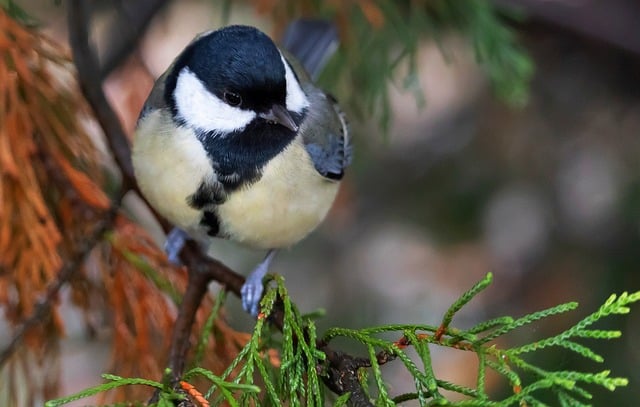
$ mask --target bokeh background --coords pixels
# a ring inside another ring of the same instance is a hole
[[[324,308],[327,316],[319,321],[320,330],[330,326],[363,327],[376,324],[421,322],[436,324],[446,309],[458,296],[488,272],[494,272],[494,284],[453,321],[462,328],[480,320],[507,314],[518,316],[563,302],[578,301],[581,307],[573,314],[537,323],[508,338],[514,344],[551,335],[595,310],[612,293],[640,290],[640,23],[640,3],[633,1],[571,1],[516,0],[495,2],[502,6],[519,6],[524,16],[515,26],[521,42],[536,65],[527,105],[511,107],[495,95],[468,42],[456,33],[421,42],[417,63],[425,104],[416,103],[414,95],[390,83],[392,122],[386,135],[375,116],[352,119],[356,155],[338,200],[326,223],[312,236],[278,257],[273,270],[285,276],[293,298],[304,312]],[[106,89],[129,131],[153,81],[196,33],[221,25],[220,6],[211,1],[182,0],[171,2],[152,24],[135,58],[109,77]],[[636,406],[640,399],[640,313],[637,308],[630,315],[608,319],[598,328],[623,330],[623,338],[612,342],[590,343],[616,375],[629,377],[630,385],[611,394],[596,390],[597,405]],[[77,310],[66,304],[67,338],[63,344],[63,395],[97,383],[110,357],[107,331],[89,341]],[[445,378],[472,385],[475,379],[474,357],[460,352],[443,351],[435,354],[436,372]],[[43,28],[54,37],[65,42],[65,8],[40,1],[22,1],[23,7],[43,22]],[[238,271],[249,271],[262,256],[221,241],[212,252]],[[603,370],[600,366],[561,351],[540,352],[541,363],[553,368]],[[253,8],[233,5],[229,22],[257,25],[267,32],[275,32],[267,16],[257,14]],[[397,394],[414,388],[410,376],[392,363],[385,367]],[[228,300],[230,325],[249,330],[253,321],[240,310],[238,299]],[[503,382],[494,382],[493,394],[508,391]],[[157,225],[147,223],[160,243],[163,238]],[[95,37],[99,46],[110,39],[101,36],[99,23]],[[126,201],[134,213],[139,202],[129,196]]]

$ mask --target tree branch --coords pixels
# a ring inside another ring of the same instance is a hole
[[[71,257],[67,259],[62,267],[57,274],[56,279],[47,289],[43,299],[37,304],[33,312],[17,329],[8,345],[0,354],[0,368],[4,365],[15,351],[26,333],[32,328],[43,321],[50,313],[52,305],[60,290],[72,277],[77,269],[81,266],[88,255],[102,237],[104,233],[110,229],[112,225],[119,208],[119,204],[115,203],[110,209],[105,212],[103,217],[99,220],[95,229],[90,235],[76,243],[76,251]]]
[[[101,60],[100,72],[100,76],[103,80],[126,59],[135,49],[154,17],[168,4],[169,0],[139,0],[135,1],[126,1],[121,3],[118,12],[118,17],[108,30],[110,42]]]
[[[327,387],[335,393],[339,395],[347,393],[351,393],[349,400],[349,405],[355,407],[370,407],[374,406],[367,396],[358,378],[358,369],[371,366],[371,362],[367,359],[354,357],[345,353],[331,349],[327,344],[318,345],[318,349],[325,353],[329,364],[327,376],[323,377],[323,381]]]
[[[229,291],[240,297],[240,290],[245,281],[244,277],[235,272],[219,261],[207,256],[201,249],[195,241],[189,239],[181,253],[181,258],[188,270],[188,283],[174,328],[172,335],[168,366],[171,371],[172,380],[175,385],[184,371],[185,362],[189,348],[191,331],[195,320],[196,313],[207,291],[208,284],[213,281],[217,281]]]
[[[96,118],[104,132],[109,146],[122,173],[122,190],[137,189],[128,139],[122,127],[116,114],[110,106],[102,89],[102,80],[97,60],[89,42],[88,23],[90,19],[89,7],[91,2],[80,0],[70,0],[68,7],[68,17],[69,39],[81,89],[93,111]]]

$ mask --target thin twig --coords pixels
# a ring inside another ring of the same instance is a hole
[[[188,270],[188,284],[174,327],[171,343],[168,366],[171,371],[172,381],[176,384],[183,374],[190,342],[190,336],[196,313],[207,291],[208,283],[216,281],[223,285],[226,289],[239,297],[241,288],[245,281],[244,277],[236,273],[220,262],[205,255],[196,242],[189,240],[181,254],[181,258]]]
[[[32,328],[43,321],[50,313],[52,305],[60,290],[73,276],[76,270],[81,266],[88,255],[95,246],[101,239],[104,233],[110,229],[112,225],[119,208],[119,204],[114,204],[110,209],[106,211],[97,224],[94,231],[88,236],[75,244],[75,253],[68,258],[62,267],[58,272],[55,280],[47,289],[43,299],[36,305],[33,312],[16,330],[9,344],[4,348],[0,354],[0,367],[3,366],[17,349],[25,334]]]
[[[154,17],[168,4],[169,0],[138,0],[136,1],[126,1],[119,4],[118,16],[107,30],[110,42],[107,44],[107,48],[101,59],[100,76],[103,80],[126,59],[135,49]]]
[[[105,133],[108,144],[122,173],[123,184],[121,189],[126,190],[133,189],[137,190],[128,139],[116,114],[110,106],[102,89],[102,81],[97,60],[89,42],[88,24],[90,19],[89,7],[92,3],[85,0],[70,0],[68,7],[68,17],[69,39],[71,45],[73,57],[78,73],[78,78],[83,94],[91,107],[97,120]]]
[[[349,405],[355,407],[369,407],[373,405],[367,396],[358,378],[358,370],[361,368],[370,367],[371,363],[368,359],[355,357],[345,353],[331,349],[328,345],[324,344],[317,348],[325,353],[329,365],[327,370],[327,376],[323,376],[323,380],[326,386],[335,393],[339,395],[347,393],[351,393],[349,400]]]

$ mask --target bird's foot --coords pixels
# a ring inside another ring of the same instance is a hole
[[[247,278],[241,290],[241,298],[243,309],[254,317],[258,316],[260,303],[264,289],[263,284],[263,278],[267,273],[271,262],[276,252],[275,250],[270,250],[263,261],[259,264],[256,267]]]
[[[180,262],[179,255],[188,237],[187,233],[183,230],[179,228],[175,227],[168,234],[164,245],[164,249],[170,262],[177,265],[181,264]]]

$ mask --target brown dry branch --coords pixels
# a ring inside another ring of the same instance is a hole
[[[86,112],[86,107],[78,92],[66,83],[72,79],[72,65],[62,50],[44,37],[26,30],[0,10],[0,128],[0,220],[0,267],[5,271],[0,277],[0,302],[6,309],[6,316],[12,322],[20,321],[33,312],[37,299],[62,266],[64,253],[73,247],[86,231],[86,220],[109,207],[109,201],[97,184],[102,177],[92,142],[83,127],[79,124],[78,115]],[[8,292],[15,292],[15,296],[9,296]]]
[[[85,97],[92,109],[96,119],[104,131],[107,142],[122,174],[122,189],[125,193],[130,189],[137,189],[133,169],[128,139],[120,123],[116,114],[109,104],[102,89],[102,79],[99,66],[90,44],[88,27],[90,3],[85,1],[74,1],[69,4],[69,41],[72,47],[73,59],[77,69],[78,81]]]
[[[14,401],[16,405],[34,405],[33,400],[39,395],[37,389],[43,387],[47,390],[42,395],[46,397],[52,397],[58,386],[58,366],[56,362],[59,339],[61,332],[62,322],[57,313],[55,307],[58,295],[62,286],[71,281],[93,248],[110,226],[118,208],[114,207],[105,213],[100,221],[93,225],[95,229],[82,241],[77,244],[75,251],[66,258],[64,265],[58,272],[57,276],[49,285],[41,300],[36,304],[32,313],[17,326],[9,343],[0,354],[0,364],[2,375],[6,375],[7,379],[0,382],[5,387],[0,390],[6,399]],[[16,371],[24,373],[24,369],[39,371],[41,382],[28,373],[23,379]],[[25,387],[29,389],[29,399],[20,404],[16,399],[23,392]],[[22,344],[28,345],[23,351],[17,352]],[[26,366],[21,369],[16,367]]]
[[[141,228],[120,215],[115,223],[113,231],[95,254],[100,258],[96,263],[101,265],[100,286],[95,288],[102,291],[101,297],[107,301],[103,306],[110,310],[113,329],[113,335],[111,364],[108,370],[126,376],[134,377],[143,376],[160,377],[166,360],[166,350],[169,344],[166,332],[170,332],[174,321],[176,310],[175,305],[160,287],[184,286],[184,273],[168,264],[165,257],[151,246],[151,240]],[[140,388],[130,387],[114,395],[114,401],[140,398]],[[152,279],[148,278],[142,270],[146,266],[156,274]]]
[[[60,288],[69,284],[71,301],[84,310],[89,331],[106,319],[114,326],[114,367],[119,373],[138,372],[145,376],[160,374],[166,358],[167,338],[175,317],[175,305],[167,292],[157,288],[158,278],[168,281],[162,288],[184,289],[187,274],[168,265],[163,252],[151,240],[141,228],[121,217],[114,223],[125,188],[110,202],[102,184],[104,167],[93,142],[86,132],[82,121],[88,118],[88,109],[74,79],[73,65],[65,51],[42,35],[29,30],[12,20],[0,9],[0,202],[0,306],[8,321],[16,326],[8,346],[0,350],[0,394],[9,405],[29,405],[41,397],[53,397],[59,376],[57,358],[58,340],[65,330],[57,309]],[[237,352],[240,335],[219,320],[216,326],[223,339],[229,336],[233,340],[209,341],[210,359],[205,361],[221,371]],[[209,299],[197,315],[197,326],[202,325],[211,303]],[[140,258],[156,273],[151,276],[140,271]],[[120,138],[125,154],[125,164],[128,156],[128,143]],[[107,130],[119,127],[117,118]],[[27,388],[27,399],[21,398]],[[106,232],[110,239],[103,241]]]
[[[152,20],[169,2],[168,0],[138,0],[127,2],[117,2],[113,5],[116,9],[118,17],[113,22],[108,29],[107,37],[110,41],[101,59],[100,75],[103,80],[114,70],[120,67],[122,63],[135,49]]]
[[[16,327],[8,346],[0,354],[0,367],[8,379],[2,381],[2,392],[7,402],[22,401],[29,403],[37,398],[37,390],[24,395],[21,376],[10,372],[38,369],[41,374],[34,377],[22,376],[32,389],[38,389],[49,397],[57,386],[56,344],[63,331],[63,325],[55,307],[60,289],[81,265],[86,254],[104,230],[102,220],[111,204],[99,185],[102,176],[97,155],[92,142],[80,120],[88,110],[73,81],[73,66],[65,52],[45,37],[29,30],[14,21],[0,8],[0,301],[5,318]],[[11,358],[22,343],[27,347]]]
[[[181,293],[185,289],[187,278],[186,268],[172,265],[143,228],[123,216],[118,216],[113,230],[95,253],[97,264],[101,265],[99,284],[92,292],[101,291],[100,297],[108,301],[103,306],[110,310],[113,328],[113,338],[111,364],[109,370],[128,377],[161,377],[168,360],[166,351],[170,346],[170,334],[174,325]],[[245,335],[237,332],[224,323],[224,319],[217,319],[215,329],[221,339],[210,338],[203,363],[214,372],[221,373],[231,362],[249,338]],[[206,297],[202,307],[198,309],[188,342],[195,342],[213,305],[210,297]],[[145,398],[145,389],[138,387],[124,387],[118,392],[107,394],[110,402]]]

